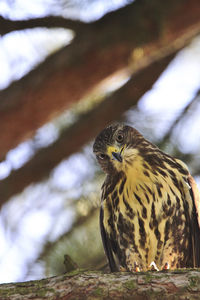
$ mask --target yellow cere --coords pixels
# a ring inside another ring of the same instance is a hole
[[[115,146],[108,146],[107,149],[107,154],[110,158],[112,156],[112,152],[120,153],[121,149],[119,147]]]

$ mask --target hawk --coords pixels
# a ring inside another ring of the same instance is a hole
[[[115,123],[104,129],[97,137],[94,143],[93,150],[101,167],[106,174],[106,178],[103,184],[100,213],[100,225],[103,244],[111,271],[146,271],[153,268],[157,270],[196,267],[200,267],[200,198],[197,186],[187,167],[181,160],[174,158],[163,152],[156,146],[147,140],[135,129],[127,125]]]

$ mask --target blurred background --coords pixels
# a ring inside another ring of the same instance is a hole
[[[64,255],[68,254],[81,268],[98,269],[106,262],[100,237],[98,218],[101,188],[104,179],[104,175],[97,164],[92,151],[93,140],[100,130],[115,119],[135,127],[148,139],[170,154],[185,161],[199,186],[200,177],[200,33],[198,1],[169,1],[166,6],[159,0],[143,1],[107,0],[0,0],[0,186],[0,283],[30,280],[65,273]],[[191,8],[188,13],[188,2]]]

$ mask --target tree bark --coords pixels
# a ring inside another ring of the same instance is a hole
[[[8,150],[15,147],[19,142],[31,136],[38,128],[68,107],[73,103],[81,99],[86,93],[107,76],[122,68],[127,67],[135,47],[146,47],[147,52],[151,53],[152,48],[158,49],[162,46],[169,45],[179,37],[187,33],[192,39],[200,30],[200,6],[198,0],[172,0],[165,2],[161,0],[147,1],[136,0],[134,3],[117,11],[110,13],[99,20],[82,27],[77,26],[76,36],[72,44],[68,46],[51,56],[46,61],[24,78],[19,81],[14,83],[7,89],[0,93],[0,160],[4,158]]]
[[[171,272],[154,272],[150,271],[145,273],[117,273],[107,274],[95,271],[80,271],[76,270],[63,275],[41,280],[17,283],[4,284],[0,285],[0,300],[24,300],[33,299],[38,300],[42,299],[55,300],[82,300],[86,299],[91,300],[97,299],[100,300],[109,299],[144,300],[155,299],[162,300],[188,299],[193,300],[200,299],[200,270],[185,270],[184,269]]]
[[[4,35],[11,32],[16,31],[27,29],[31,29],[40,27],[41,29],[42,27],[49,28],[58,28],[60,27],[76,31],[81,31],[84,26],[87,26],[83,22],[66,19],[60,16],[49,16],[41,18],[37,18],[25,20],[10,20],[0,16],[0,35]]]

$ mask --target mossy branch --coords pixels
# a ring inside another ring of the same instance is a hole
[[[187,269],[184,269],[171,272],[162,272],[128,273],[114,273],[110,274],[94,271],[88,271],[78,270],[62,275],[45,279],[20,283],[0,284],[0,300],[31,299],[46,299],[50,300],[67,299],[69,300],[74,299],[78,300],[79,299],[132,299],[136,300],[149,299],[191,299],[191,300],[200,298],[200,269],[195,269],[191,270]]]

